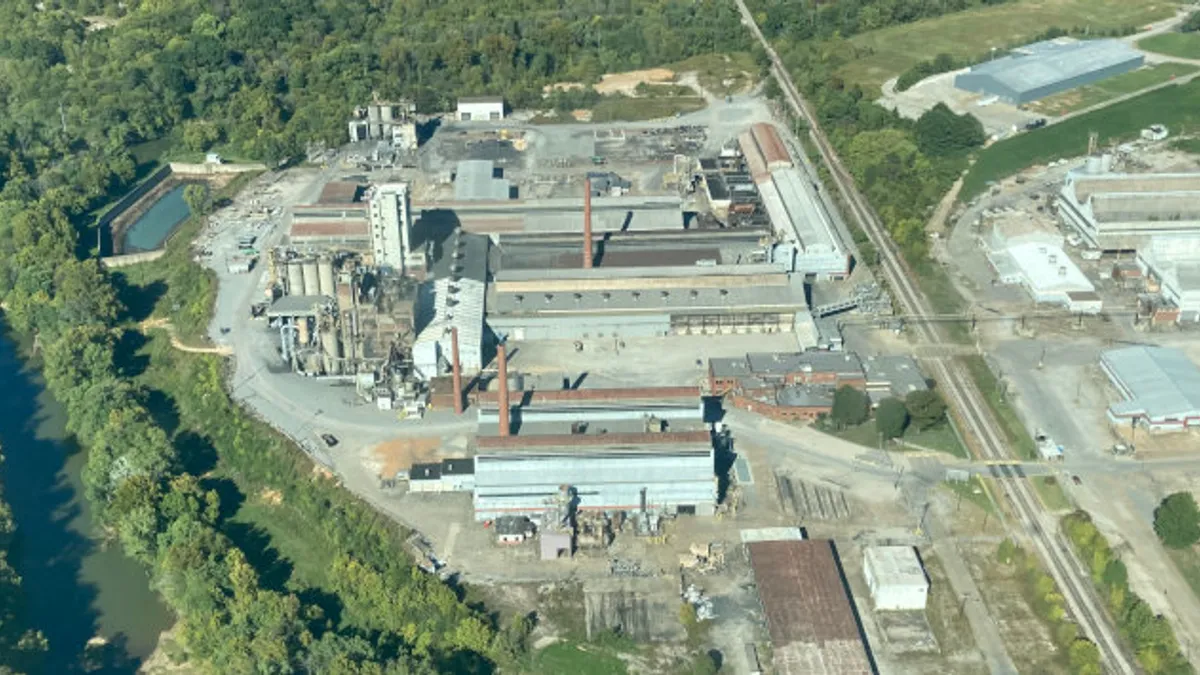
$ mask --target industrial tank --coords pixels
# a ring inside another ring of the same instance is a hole
[[[302,262],[303,270],[303,281],[304,295],[311,296],[315,296],[320,295],[320,288],[318,267],[315,259],[309,259]]]
[[[286,272],[287,284],[287,293],[290,295],[304,295],[304,276],[302,266],[299,261],[292,261],[287,264]]]
[[[328,324],[322,327],[321,340],[324,355],[325,369],[326,373],[332,375],[338,375],[341,371],[341,364],[336,326]]]
[[[323,257],[318,260],[319,293],[323,295],[336,298],[337,292],[332,259],[328,257]]]
[[[310,338],[309,319],[306,317],[298,317],[296,326],[297,330],[297,342],[300,347],[305,347],[309,345]]]

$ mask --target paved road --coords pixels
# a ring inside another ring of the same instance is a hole
[[[1019,515],[1018,519],[1065,596],[1072,613],[1081,623],[1084,634],[1094,640],[1100,648],[1105,664],[1114,671],[1131,675],[1135,672],[1129,658],[1123,651],[1096,596],[1089,577],[1081,571],[1073,555],[1052,532],[1054,521],[1047,517],[1041,504],[1026,481],[1009,482],[1013,506]],[[849,209],[881,254],[881,265],[891,287],[907,313],[917,315],[931,314],[929,302],[913,281],[912,276],[894,244],[847,172],[774,50],[762,34],[743,0],[737,0],[743,19],[770,56],[772,71],[792,109],[809,124],[811,137],[821,153]],[[934,359],[929,365],[946,396],[971,446],[985,459],[1006,459],[1010,455],[1004,437],[973,382],[957,363]],[[921,323],[915,326],[919,338],[935,344],[943,341],[938,326]],[[978,634],[980,627],[971,624]]]

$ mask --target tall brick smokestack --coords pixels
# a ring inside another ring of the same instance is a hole
[[[461,367],[459,346],[458,331],[458,327],[452,327],[451,332],[452,378],[455,413],[462,414],[464,408]]]
[[[593,268],[593,247],[591,217],[591,182],[589,177],[585,181],[584,215],[583,268],[588,269]]]
[[[498,365],[499,397],[499,436],[504,437],[510,436],[510,416],[506,349],[504,344],[499,344],[497,353]]]

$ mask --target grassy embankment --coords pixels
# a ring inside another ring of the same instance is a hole
[[[701,87],[716,97],[740,93],[748,89],[758,81],[761,69],[749,52],[735,52],[730,54],[712,54],[700,55],[666,66],[678,75],[688,72],[696,72],[697,80]]]
[[[602,98],[592,109],[592,121],[596,123],[623,121],[638,121],[665,118],[696,111],[704,108],[706,104],[705,100],[688,87],[672,84],[640,85],[637,96],[609,95]]]
[[[1004,47],[1033,39],[1051,27],[1066,29],[1085,26],[1098,33],[1131,26],[1138,27],[1174,15],[1175,3],[1158,0],[1015,0],[1010,2],[946,15],[928,20],[871,31],[851,38],[850,43],[865,55],[841,67],[839,74],[847,80],[862,85],[870,91],[877,91],[881,84],[918,63],[944,53],[959,59],[970,59],[986,53],[990,47]]]
[[[1173,134],[1193,133],[1200,127],[1200,82],[1193,81],[1183,85],[1168,87],[1041,129],[1001,141],[982,151],[966,178],[959,199],[968,200],[986,190],[989,182],[1000,180],[1032,166],[1063,158],[1086,154],[1089,132],[1097,132],[1102,147],[1136,138],[1141,129],[1156,123],[1165,124]]]
[[[1180,58],[1195,59],[1200,59],[1200,33],[1165,33],[1138,41],[1137,46],[1143,50]]]
[[[1032,111],[1054,116],[1059,116],[1093,106],[1188,75],[1200,70],[1200,66],[1170,62],[1151,66],[1113,77],[1031,103],[1028,107]]]

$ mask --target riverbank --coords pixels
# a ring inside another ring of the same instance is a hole
[[[101,538],[84,494],[81,475],[87,455],[68,432],[65,407],[48,392],[37,362],[28,356],[30,343],[18,343],[13,334],[0,334],[0,402],[6,413],[0,417],[0,441],[6,453],[3,474],[7,498],[18,526],[12,564],[23,578],[30,625],[43,631],[50,644],[43,671],[51,674],[85,672],[89,663],[98,672],[114,675],[131,674],[156,649],[160,632],[174,624],[174,617],[149,586],[146,569]],[[105,644],[88,649],[88,642],[100,636]]]

